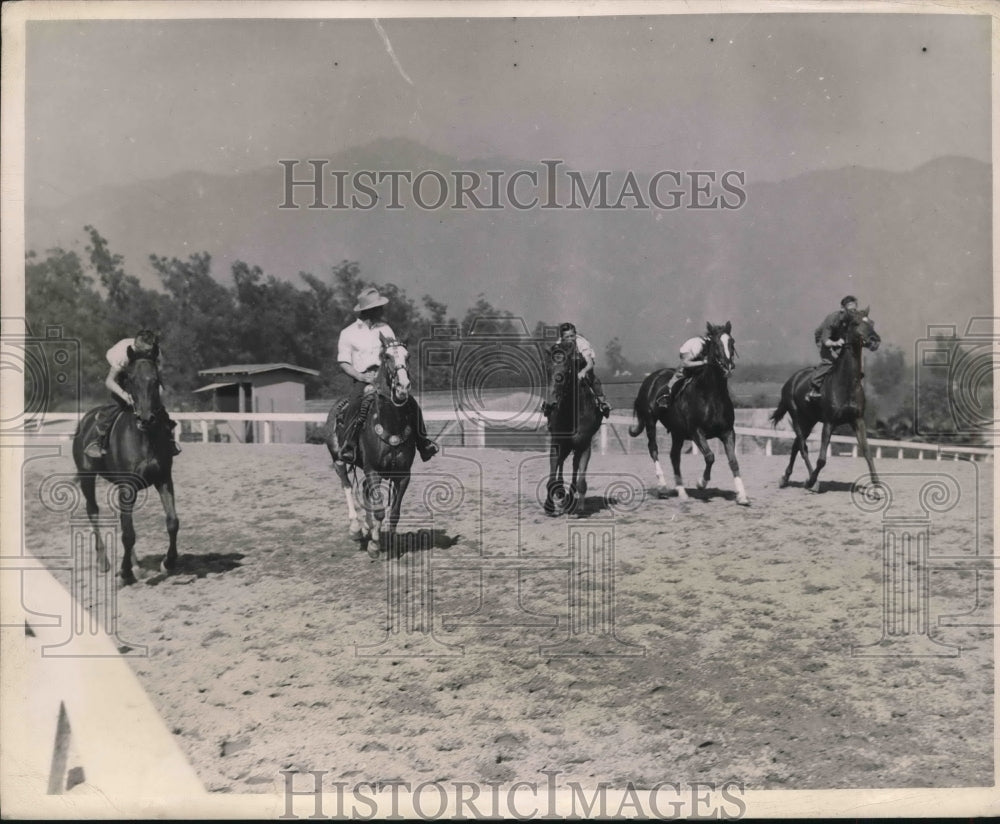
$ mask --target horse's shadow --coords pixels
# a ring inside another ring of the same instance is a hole
[[[687,487],[686,485],[685,490],[687,494],[687,499],[679,499],[675,488],[671,487],[667,496],[661,499],[658,487],[647,487],[647,497],[654,500],[668,500],[678,502],[682,504],[694,502],[703,503],[709,503],[717,499],[733,502],[737,501],[737,494],[734,490],[715,487],[707,487],[701,490],[695,486]]]
[[[154,586],[171,577],[186,575],[204,579],[208,574],[228,572],[240,566],[245,554],[232,553],[182,554],[178,556],[176,567],[169,573],[164,573],[161,568],[161,564],[166,554],[147,555],[137,561],[138,565],[141,569],[154,573],[143,581],[148,585]]]
[[[850,482],[827,480],[822,480],[819,484],[819,489],[813,494],[824,494],[828,492],[852,492],[856,484]],[[788,489],[796,488],[801,490],[805,490],[806,481],[789,481],[785,488]]]
[[[442,529],[421,529],[404,532],[398,532],[391,535],[382,535],[381,549],[391,557],[397,558],[434,549],[448,549],[456,545],[461,540],[461,534],[450,536]]]

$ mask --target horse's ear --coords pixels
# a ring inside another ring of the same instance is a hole
[[[158,361],[160,352],[159,344],[157,342],[153,347],[151,354],[151,357],[154,362]]]
[[[379,334],[380,340],[383,345],[387,343],[389,339],[380,331],[379,330]]]
[[[868,306],[861,312],[862,316],[867,318],[869,316],[870,306]]]
[[[130,363],[135,359],[135,353],[133,348],[130,344],[127,348],[127,357]]]
[[[706,322],[706,328],[708,333],[711,334],[713,331],[713,327],[711,323],[710,322]]]
[[[726,334],[731,334],[732,328],[732,326],[731,321],[727,321],[724,327],[724,330]]]

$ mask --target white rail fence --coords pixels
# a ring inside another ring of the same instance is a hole
[[[432,437],[447,436],[460,437],[462,445],[486,449],[488,432],[500,430],[511,432],[512,421],[516,418],[522,436],[544,437],[545,432],[540,414],[518,415],[508,412],[459,413],[454,410],[430,410],[423,413]],[[188,422],[191,432],[207,443],[214,440],[220,427],[239,422],[261,423],[261,443],[274,443],[274,424],[285,422],[325,423],[326,413],[295,413],[173,412],[171,417],[180,422]],[[868,438],[875,458],[914,458],[918,460],[992,460],[994,448]],[[624,453],[645,454],[645,437],[631,438],[626,429],[634,422],[630,416],[612,415],[601,428],[597,438],[601,454],[606,454],[614,441]],[[786,423],[776,429],[736,426],[737,452],[746,453],[751,442],[755,451],[762,450],[765,455],[773,454],[774,442],[794,440],[794,434]],[[75,413],[46,413],[41,425],[33,431],[38,434],[51,433],[71,438],[72,431],[55,432],[55,424],[75,422],[81,417]],[[851,435],[833,435],[831,445],[850,445],[850,450],[841,452],[831,449],[831,454],[859,455],[856,440]],[[811,449],[817,448],[821,439],[818,427],[808,440]]]

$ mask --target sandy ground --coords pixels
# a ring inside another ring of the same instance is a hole
[[[217,792],[277,792],[284,785],[279,770],[327,770],[329,781],[541,781],[540,770],[559,770],[561,783],[745,782],[748,788],[966,787],[993,784],[992,578],[969,567],[969,557],[993,551],[992,464],[882,460],[879,467],[892,492],[892,509],[864,508],[851,495],[864,463],[837,457],[825,468],[823,493],[809,496],[799,487],[777,489],[784,458],[744,455],[743,474],[753,507],[737,507],[726,462],[718,461],[710,488],[687,503],[652,496],[652,468],[645,455],[594,455],[587,518],[545,518],[536,499],[548,462],[537,453],[449,448],[430,464],[418,464],[404,506],[407,550],[399,559],[372,561],[346,534],[346,508],[325,449],[319,446],[187,444],[175,467],[180,531],[180,571],[169,577],[157,572],[167,544],[159,501],[152,494],[137,513],[139,583],[116,594],[119,641],[148,654],[128,660],[208,788]],[[926,611],[929,633],[914,625],[880,646],[886,620],[882,541],[905,515],[929,531],[931,553],[959,559],[932,565]],[[37,556],[66,556],[72,530],[68,513],[46,503],[46,478],[73,470],[66,456],[32,460],[25,468],[26,547]],[[700,474],[700,460],[684,456],[689,484]],[[886,657],[852,657],[852,650],[884,653]]]

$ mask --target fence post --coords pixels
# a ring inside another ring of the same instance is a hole
[[[607,453],[608,445],[608,431],[606,427],[602,425],[600,428],[599,445],[601,455],[605,455]]]
[[[202,442],[206,443],[209,442],[209,428],[208,421],[204,419],[200,421],[200,426],[202,438]]]
[[[772,438],[766,438],[765,445],[765,456],[771,456],[773,452]]]

